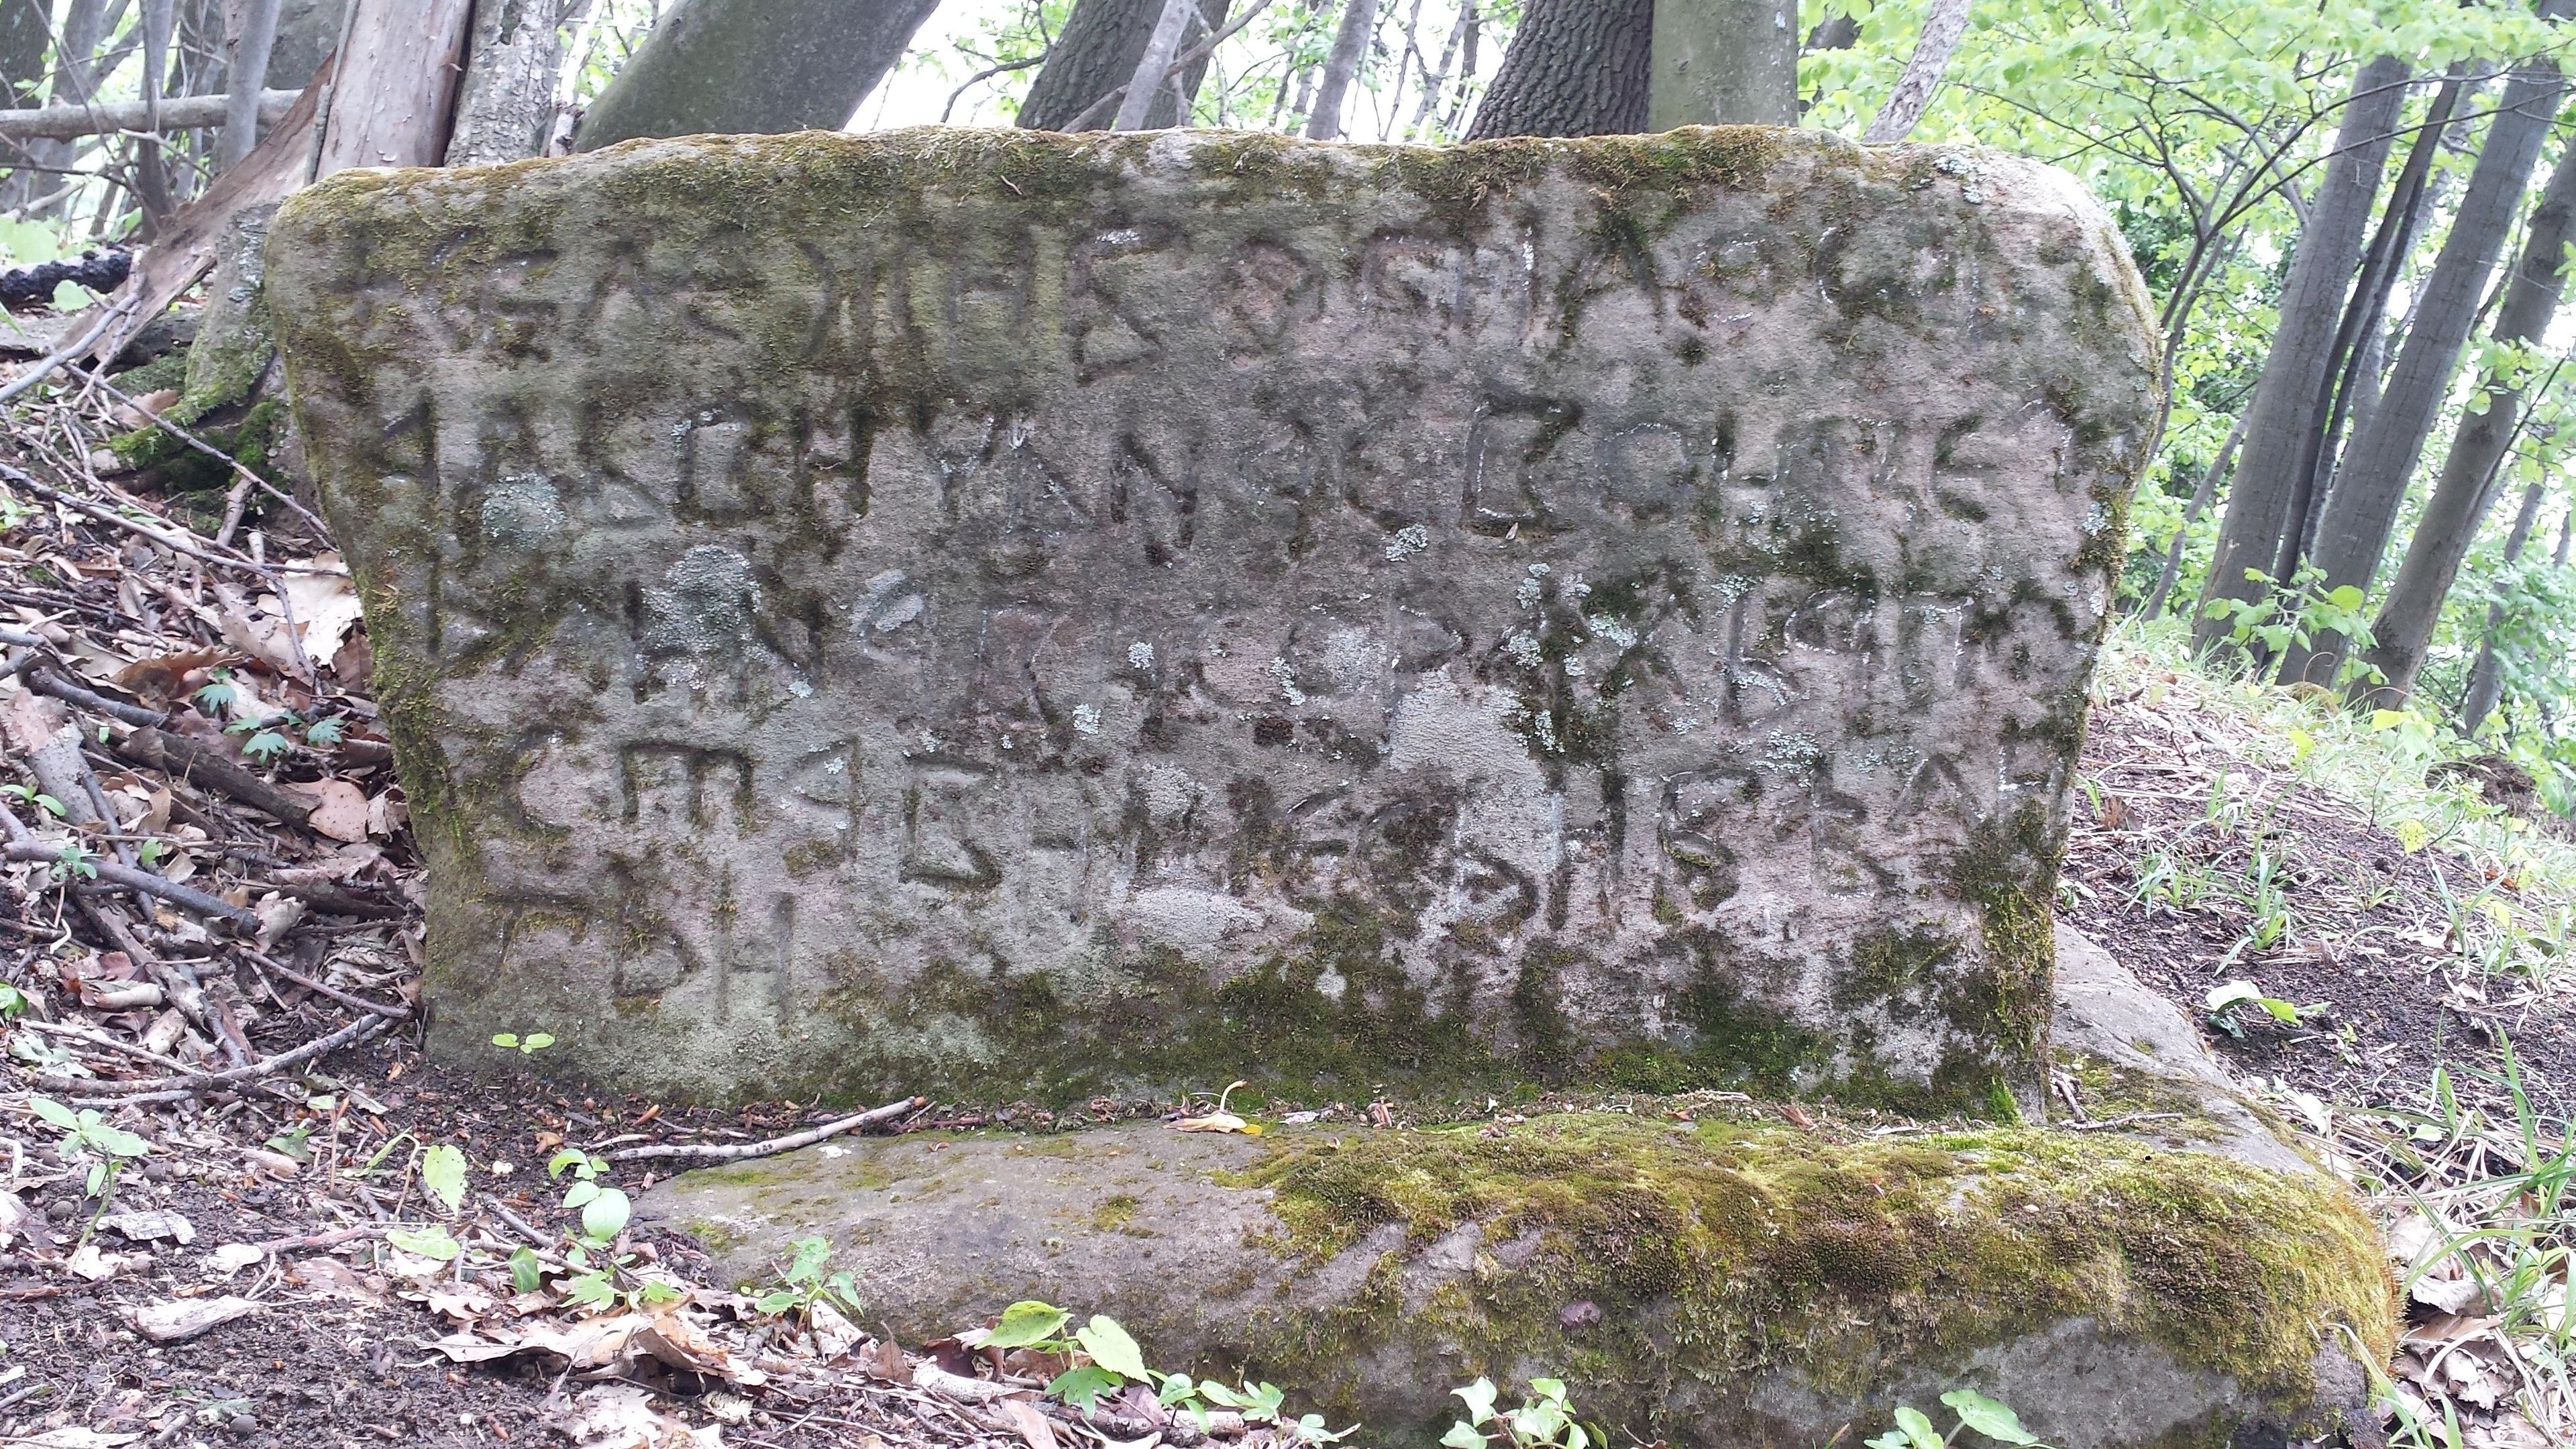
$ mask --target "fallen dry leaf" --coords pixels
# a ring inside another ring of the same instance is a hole
[[[318,660],[333,658],[361,614],[359,598],[345,574],[299,573],[285,574],[286,601],[291,607],[307,656]],[[337,567],[341,562],[337,555],[327,554],[303,562],[310,567]]]
[[[1180,1119],[1173,1124],[1176,1130],[1185,1132],[1226,1133],[1260,1136],[1260,1128],[1229,1112],[1215,1112],[1201,1116]]]
[[[138,659],[116,671],[112,677],[118,686],[141,697],[158,702],[176,701],[191,689],[193,676],[210,669],[239,661],[236,652],[220,649],[200,649]]]
[[[297,1283],[323,1297],[337,1298],[367,1306],[384,1306],[380,1285],[371,1283],[346,1264],[330,1257],[314,1257],[295,1262],[285,1271],[288,1281]]]
[[[312,809],[305,824],[314,831],[331,839],[349,843],[365,842],[369,832],[370,802],[363,789],[348,780],[331,778],[307,783],[284,783],[281,788],[312,802]]]
[[[157,1210],[115,1212],[98,1219],[98,1226],[134,1241],[172,1240],[182,1247],[192,1243],[196,1235],[195,1227],[188,1218],[176,1212]]]
[[[13,1192],[0,1189],[0,1248],[5,1248],[33,1217],[33,1211]]]
[[[193,1339],[221,1325],[257,1311],[261,1305],[249,1299],[228,1295],[211,1298],[169,1301],[136,1307],[132,1312],[135,1329],[156,1343],[174,1343]]]
[[[808,1325],[820,1357],[827,1363],[835,1361],[855,1348],[866,1335],[829,1303],[816,1302],[810,1310]]]
[[[1050,1423],[1035,1407],[1024,1399],[1010,1398],[1001,1400],[994,1406],[1031,1449],[1058,1449],[1058,1443]]]
[[[568,1405],[547,1417],[548,1425],[579,1449],[721,1449],[721,1431],[713,1426],[694,1430],[672,1417],[653,1410],[649,1391],[628,1384],[604,1384],[583,1391]]]

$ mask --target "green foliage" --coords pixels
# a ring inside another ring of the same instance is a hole
[[[582,1242],[594,1248],[604,1249],[623,1231],[631,1217],[631,1200],[623,1190],[599,1181],[610,1165],[605,1160],[574,1149],[559,1151],[546,1165],[549,1179],[558,1179],[568,1172],[573,1176],[562,1201],[563,1209],[580,1213]]]
[[[1448,1449],[1583,1449],[1602,1441],[1577,1420],[1568,1399],[1567,1386],[1559,1379],[1537,1378],[1530,1379],[1528,1395],[1519,1407],[1507,1410],[1498,1408],[1498,1389],[1482,1376],[1470,1385],[1451,1390],[1465,1405],[1466,1418],[1452,1424],[1439,1442]]]
[[[793,1314],[808,1318],[815,1304],[828,1304],[853,1316],[864,1310],[851,1273],[826,1273],[831,1252],[829,1241],[817,1236],[793,1241],[791,1261],[781,1274],[781,1285],[756,1299],[757,1310],[766,1314]]]
[[[1999,1402],[1961,1388],[1941,1394],[1941,1403],[1952,1410],[1957,1420],[1947,1434],[1937,1430],[1929,1417],[1908,1405],[1894,1409],[1895,1429],[1865,1441],[1868,1449],[1945,1449],[1971,1431],[1994,1443],[2047,1449],[2022,1427],[2014,1411]]]
[[[423,1188],[444,1205],[451,1215],[461,1207],[467,1188],[467,1162],[461,1150],[450,1145],[428,1147],[421,1160],[420,1175]]]
[[[492,1044],[505,1050],[518,1050],[524,1057],[555,1044],[555,1038],[550,1033],[538,1032],[522,1037],[515,1033],[503,1032],[495,1034],[490,1040]]]
[[[1234,1386],[1150,1368],[1137,1342],[1115,1319],[1098,1314],[1067,1336],[1072,1313],[1042,1301],[1024,1300],[1009,1305],[991,1328],[965,1338],[973,1346],[1028,1352],[1063,1359],[1070,1365],[1047,1384],[1047,1395],[1085,1409],[1131,1384],[1152,1388],[1160,1405],[1192,1414],[1204,1433],[1211,1411],[1236,1411],[1250,1424],[1271,1426],[1288,1444],[1324,1445],[1341,1440],[1357,1427],[1332,1432],[1320,1415],[1308,1414],[1292,1420],[1284,1413],[1285,1391],[1275,1384],[1243,1382]]]

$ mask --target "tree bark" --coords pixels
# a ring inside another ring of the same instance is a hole
[[[1017,124],[1030,129],[1067,130],[1096,113],[1107,119],[1099,103],[1130,82],[1142,60],[1163,11],[1163,0],[1078,0],[1061,34],[1056,38],[1018,113]],[[1210,63],[1203,57],[1179,67],[1178,79],[1158,89],[1145,118],[1143,129],[1167,128],[1181,123],[1180,107],[1174,92],[1194,98]],[[1211,35],[1225,23],[1231,0],[1201,0],[1201,18]]]
[[[36,0],[0,0],[0,81],[5,81],[9,90],[4,104],[13,107],[40,105],[45,61],[51,42],[49,7]]]
[[[2488,407],[2463,416],[2440,476],[2373,625],[2374,642],[2363,658],[2387,677],[2375,690],[2382,700],[2402,700],[2411,694],[2439,613],[2496,491],[2491,484],[2518,429],[2523,395],[2508,379],[2491,379]],[[2576,147],[2562,155],[2526,225],[2524,246],[2491,334],[2497,343],[2512,346],[2535,342],[2547,332],[2561,301],[2566,247],[2576,236]]]
[[[1348,0],[1319,81],[1305,134],[1312,140],[1336,140],[1342,133],[1342,116],[1349,88],[1365,58],[1377,17],[1377,0]]]
[[[264,76],[279,20],[280,0],[248,0],[243,12],[243,30],[232,46],[227,68],[228,75],[235,77]],[[231,94],[218,149],[219,168],[227,169],[237,164],[258,145],[258,86],[235,85]]]
[[[2312,542],[2317,520],[2316,500],[2326,493],[2329,478],[2338,467],[2338,448],[2357,399],[2365,390],[2375,399],[2380,383],[2380,324],[2405,259],[2411,254],[2421,223],[2431,166],[2461,89],[2459,66],[2454,68],[2429,107],[2425,124],[2417,133],[2364,259],[2329,353],[2329,366],[2317,400],[2320,427],[2302,443],[2288,518],[2270,575],[2280,581],[2294,580]],[[2292,658],[2305,652],[2293,645]]]
[[[2187,507],[2186,514],[2169,547],[2157,581],[2138,611],[2141,617],[2152,620],[2160,616],[2179,576],[2181,561],[2191,529],[2213,499],[2219,485],[2228,475],[2232,461],[2245,435],[2248,414],[2240,413],[2218,453],[2204,474]]]
[[[2445,397],[2565,89],[2554,62],[2528,61],[2514,69],[2430,274],[2414,299],[2412,324],[2366,429],[2356,432],[2320,519],[2313,557],[2323,591],[2348,585],[2368,590],[2379,567],[2408,487]],[[2346,641],[2328,635],[2315,640],[2299,662],[2298,677],[2331,683],[2346,649]],[[2553,19],[2567,12],[2571,0],[2545,0],[2540,13]]]
[[[1647,127],[1658,132],[1685,125],[1732,124],[1794,125],[1798,117],[1796,78],[1800,34],[1795,0],[1679,0],[1654,7]]]
[[[2331,347],[2361,248],[2405,91],[2406,65],[2395,57],[2382,56],[2365,63],[2357,72],[2328,163],[2295,250],[2272,343],[2248,416],[2247,441],[2228,499],[2213,559],[2201,592],[2194,624],[2194,644],[2204,652],[2230,636],[2230,626],[2210,616],[2209,607],[2222,600],[2251,601],[2264,597],[2268,586],[2246,575],[2268,568],[2276,558],[2306,441],[2318,427],[2317,402],[2331,363]]]
[[[1861,138],[1867,143],[1884,144],[1903,141],[1912,131],[1935,94],[1970,20],[1971,0],[1934,0],[1915,48],[1891,94]]]
[[[1466,138],[1474,140],[1511,136],[1574,136],[1641,133],[1647,126],[1655,6],[1652,0],[1530,0],[1496,77],[1478,109]]]
[[[2499,602],[2489,607],[2479,654],[2473,666],[2461,709],[2461,733],[2473,737],[2501,698],[2502,681],[2495,636],[2504,621],[2504,608]],[[2546,480],[2536,478],[2526,486],[2524,497],[2505,544],[2503,559],[2508,564],[2518,561],[2536,527],[2538,516],[2547,495]]]
[[[839,130],[902,55],[939,0],[684,0],[662,19],[585,115],[574,139],[574,150],[589,151],[630,139],[698,134],[777,133],[813,128]]]
[[[447,148],[474,0],[354,0],[346,47],[341,55],[317,154],[316,177],[355,167],[439,165]]]
[[[0,139],[68,139],[148,128],[147,106],[142,101],[123,101],[84,106],[56,106],[0,111]],[[223,126],[232,98],[221,94],[172,98],[159,104],[159,129],[169,131]],[[299,99],[296,91],[267,91],[258,96],[259,116],[265,122],[277,121]]]
[[[338,47],[352,0],[283,0],[274,38],[263,73],[266,87],[292,89],[303,87],[322,61]],[[227,71],[226,85],[233,84]]]
[[[557,82],[565,59],[562,27],[578,20],[593,0],[477,0],[464,79],[443,164],[453,166],[502,163],[542,155],[555,120]]]
[[[1118,107],[1111,129],[1129,131],[1144,129],[1154,101],[1164,95],[1166,78],[1185,39],[1192,18],[1197,12],[1197,0],[1163,0],[1163,9]]]

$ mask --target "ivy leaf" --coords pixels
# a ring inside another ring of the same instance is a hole
[[[1946,1449],[1945,1441],[1925,1415],[1909,1406],[1902,1406],[1893,1411],[1898,1426],[1908,1437],[1914,1449]]]
[[[1150,1382],[1150,1376],[1138,1345],[1129,1333],[1113,1319],[1103,1315],[1096,1315],[1076,1335],[1076,1340],[1098,1366],[1120,1377],[1121,1381]]]
[[[461,1206],[467,1187],[467,1164],[462,1151],[451,1145],[432,1146],[425,1152],[421,1167],[421,1178],[424,1188],[430,1192],[453,1213]]]
[[[1440,1441],[1444,1449],[1484,1449],[1487,1443],[1486,1436],[1465,1422],[1454,1422]],[[1904,1449],[1900,1442],[1894,1449]]]
[[[1048,1384],[1046,1393],[1076,1407],[1091,1409],[1102,1394],[1116,1391],[1126,1382],[1117,1375],[1097,1366],[1082,1366],[1066,1371]]]
[[[521,1294],[534,1293],[542,1284],[542,1265],[533,1248],[522,1246],[513,1251],[509,1260],[514,1290]]]
[[[2036,1445],[2039,1441],[2022,1427],[2014,1411],[2005,1405],[1969,1390],[1962,1389],[1943,1393],[1941,1402],[1952,1409],[1966,1427],[2000,1443],[2015,1445]]]
[[[1025,1300],[1008,1305],[986,1340],[986,1346],[1006,1349],[1027,1347],[1054,1338],[1071,1317],[1066,1311],[1044,1302]]]
[[[442,1226],[433,1226],[420,1230],[397,1228],[388,1230],[386,1236],[389,1243],[404,1251],[442,1262],[453,1261],[461,1251],[461,1247]]]

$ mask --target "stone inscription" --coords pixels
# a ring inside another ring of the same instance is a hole
[[[495,1030],[548,1029],[573,1067],[656,1091],[932,1089],[1061,1097],[1265,1072],[1289,1096],[1538,1077],[1978,1100],[2038,1083],[2052,858],[2152,371],[2133,272],[2089,200],[2046,167],[1760,131],[1409,152],[1194,134],[1083,140],[945,132],[663,143],[509,171],[369,174],[324,185],[281,216],[271,269],[294,392],[336,530],[367,588],[380,677],[432,871],[431,976],[441,1042],[467,1052]]]

